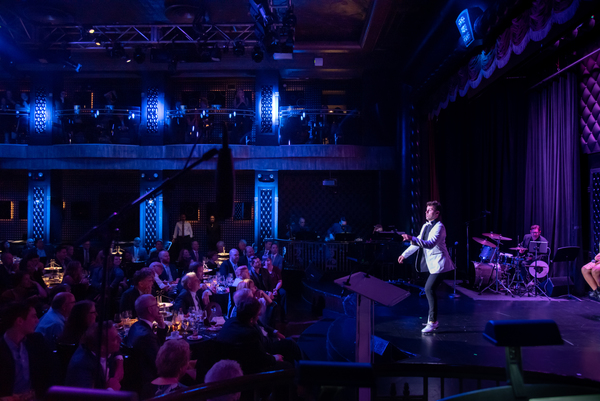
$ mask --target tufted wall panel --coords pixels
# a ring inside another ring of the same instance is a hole
[[[580,115],[580,139],[583,152],[588,154],[595,153],[600,151],[600,108],[598,100],[600,99],[600,84],[599,80],[600,70],[600,53],[596,53],[580,63],[580,72],[579,89],[580,99],[579,103]]]

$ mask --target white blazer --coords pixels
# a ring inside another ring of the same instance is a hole
[[[445,243],[446,233],[445,228],[441,221],[436,221],[430,231],[427,240],[422,240],[422,236],[425,228],[430,222],[424,224],[418,237],[412,237],[411,244],[402,254],[406,259],[420,248],[423,248],[425,258],[430,274],[441,273],[454,270],[455,267],[451,259]]]

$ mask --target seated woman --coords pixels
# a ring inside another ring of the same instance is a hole
[[[197,277],[195,273],[191,272],[185,275],[182,280],[183,289],[174,302],[174,310],[177,311],[181,309],[184,314],[188,314],[191,307],[194,307],[198,310],[204,310],[206,305],[209,303],[209,297],[210,291],[207,292],[206,288]]]
[[[178,270],[181,272],[187,272],[189,269],[190,264],[192,261],[191,255],[189,251],[190,250],[183,248],[179,253],[179,255],[177,261],[176,260]]]
[[[218,269],[217,263],[216,263],[219,257],[217,252],[215,251],[209,251],[207,255],[206,267],[210,270],[210,274],[216,274],[216,273]]]
[[[247,289],[251,291],[252,297],[256,299],[260,302],[261,306],[260,314],[259,319],[263,324],[268,325],[270,322],[272,314],[272,309],[275,305],[270,297],[266,293],[261,290],[257,289],[254,283],[251,279],[243,279],[237,286],[235,293],[237,293],[243,289]],[[231,317],[236,315],[235,307],[231,312]]]
[[[79,261],[73,260],[68,264],[63,277],[62,284],[66,284],[70,287],[71,291],[75,297],[76,301],[81,301],[87,298],[88,292],[89,284],[88,280],[83,277],[83,269],[81,264]]]
[[[20,271],[13,275],[13,288],[5,291],[0,297],[0,304],[3,304],[15,301],[18,302],[28,301],[37,304],[36,309],[37,311],[39,305],[44,302],[47,296],[46,291],[36,282],[31,280],[29,273]]]
[[[156,364],[157,372],[159,377],[151,382],[156,388],[155,396],[158,396],[171,393],[186,387],[179,382],[186,372],[190,361],[190,349],[188,343],[184,340],[171,340],[166,342],[159,350],[156,359]]]
[[[95,305],[92,301],[84,300],[76,303],[73,307],[65,325],[63,333],[57,338],[57,343],[62,344],[79,344],[80,341],[85,332],[95,323],[97,316]]]
[[[36,253],[30,252],[26,257],[21,260],[19,264],[19,270],[28,273],[32,281],[38,283],[47,295],[48,288],[45,282],[43,281],[44,267],[43,263],[41,263],[40,258]]]

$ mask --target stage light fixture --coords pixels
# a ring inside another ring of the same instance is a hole
[[[146,55],[143,49],[143,48],[138,46],[134,49],[134,53],[133,58],[136,62],[136,63],[141,64],[145,61]]]
[[[483,10],[478,7],[472,7],[462,11],[456,20],[456,25],[458,29],[461,36],[462,42],[466,48],[469,46],[475,41],[478,31],[477,27],[478,27],[481,20],[481,16],[483,15]]]
[[[236,41],[234,45],[233,50],[234,55],[239,56],[243,56],[245,53],[245,49],[243,43],[240,41]]]
[[[257,63],[263,62],[262,61],[264,57],[264,54],[260,47],[261,46],[254,46],[253,52],[252,55],[252,60]]]

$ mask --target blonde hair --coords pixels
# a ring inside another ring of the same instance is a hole
[[[255,287],[254,282],[250,279],[244,279],[237,285],[236,290],[237,291],[238,291],[245,288],[252,290],[253,287]]]

